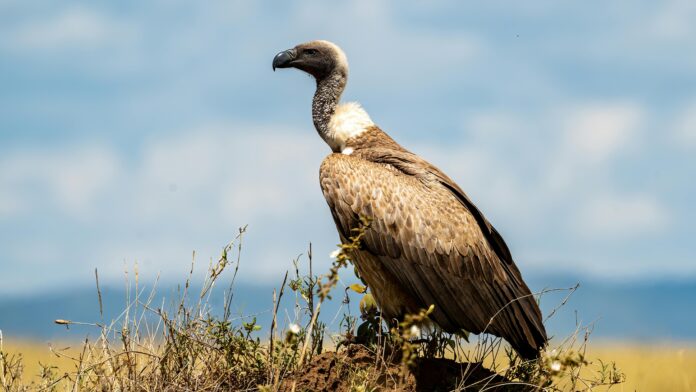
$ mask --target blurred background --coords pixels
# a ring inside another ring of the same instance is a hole
[[[581,286],[560,313],[548,326],[555,336],[568,336],[578,323],[595,323],[593,337],[615,341],[685,342],[696,339],[696,244],[694,232],[696,185],[696,3],[685,0],[658,2],[488,2],[476,5],[445,1],[271,2],[0,1],[0,327],[5,339],[68,339],[73,332],[52,324],[57,317],[90,322],[99,318],[93,270],[98,269],[108,315],[117,316],[123,308],[127,278],[133,281],[136,266],[140,285],[158,285],[164,297],[185,280],[195,254],[197,279],[244,224],[249,226],[244,237],[234,311],[269,315],[272,295],[295,258],[313,244],[314,272],[327,271],[338,237],[318,183],[319,162],[331,151],[315,133],[309,111],[315,82],[300,72],[270,70],[275,53],[311,39],[328,39],[345,48],[352,70],[344,100],[359,100],[375,122],[407,148],[427,158],[455,179],[503,234],[532,289]],[[565,294],[541,302],[547,315]]]

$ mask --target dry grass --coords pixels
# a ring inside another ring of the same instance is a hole
[[[611,358],[624,372],[626,376],[626,383],[616,387],[616,391],[696,391],[696,344],[692,343],[688,344],[667,343],[657,344],[640,344],[621,342],[603,342],[591,346],[589,353],[590,357],[599,358]]]
[[[626,375],[626,382],[611,389],[618,391],[664,391],[683,392],[696,390],[696,345],[692,343],[680,344],[669,342],[658,344],[645,344],[630,342],[618,342],[605,341],[590,345],[588,352],[588,358],[595,363],[598,358],[612,358]],[[24,382],[29,383],[33,381],[38,383],[41,368],[38,363],[55,366],[58,374],[75,371],[74,363],[66,358],[59,358],[50,351],[48,343],[28,340],[6,340],[4,350],[11,355],[22,354],[25,362]],[[77,354],[80,341],[71,343],[53,343],[54,348],[61,348],[72,347],[68,350],[72,355]]]
[[[586,351],[590,329],[580,328],[567,339],[551,344],[547,353],[538,361],[523,362],[499,340],[484,335],[467,344],[462,337],[417,328],[432,309],[407,317],[400,325],[388,325],[378,317],[374,306],[367,306],[368,292],[361,302],[361,318],[346,316],[333,344],[326,344],[325,326],[319,319],[322,302],[331,299],[329,293],[338,280],[338,270],[347,265],[351,248],[356,248],[370,222],[365,221],[365,226],[355,232],[352,243],[340,246],[329,274],[319,276],[311,274],[311,247],[308,255],[309,275],[300,275],[298,266],[288,281],[288,274],[274,296],[273,307],[276,313],[283,298],[295,298],[290,322],[280,325],[274,315],[271,327],[257,325],[254,317],[232,318],[230,312],[241,247],[243,228],[238,237],[225,247],[219,261],[211,264],[200,292],[191,293],[191,274],[182,287],[180,296],[168,305],[152,303],[155,288],[145,290],[139,285],[137,271],[128,287],[129,297],[121,317],[110,322],[85,323],[58,319],[58,324],[81,324],[98,330],[98,338],[70,346],[57,344],[52,348],[31,342],[15,342],[7,337],[0,344],[0,389],[13,392],[33,390],[125,390],[134,391],[261,390],[265,391],[315,389],[306,376],[314,371],[321,379],[326,370],[317,368],[317,362],[330,363],[330,368],[344,369],[331,376],[346,390],[380,390],[386,386],[401,391],[413,391],[413,383],[423,379],[425,367],[436,372],[444,365],[455,370],[446,376],[456,390],[488,390],[496,382],[512,383],[540,390],[595,390],[619,384],[624,380],[623,374],[613,363],[595,360],[594,351]],[[225,281],[223,314],[214,315],[209,302],[213,287]],[[365,354],[358,363],[341,347],[343,354],[320,353],[328,348],[351,346],[359,342]],[[674,358],[662,354],[659,358],[688,366],[694,363],[695,351],[687,351]],[[694,385],[671,363],[672,386]],[[460,376],[473,368],[477,371],[485,367],[484,378],[462,380]],[[634,360],[619,365],[644,367],[645,355],[626,356]],[[614,351],[602,351],[601,356],[614,357]],[[364,293],[366,288],[354,284],[353,290]],[[648,382],[644,375],[632,381]]]
[[[73,361],[64,357],[59,357],[52,353],[50,347],[59,349],[73,356],[78,354],[82,342],[44,342],[33,340],[22,339],[18,340],[6,338],[3,344],[3,351],[11,357],[21,357],[24,368],[22,374],[22,378],[25,383],[37,382],[40,380],[43,367],[51,367],[55,369],[56,373],[61,374],[68,372],[74,372],[75,370]]]

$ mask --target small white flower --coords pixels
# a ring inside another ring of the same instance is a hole
[[[553,371],[557,372],[561,370],[561,364],[559,361],[555,361],[551,363],[550,368]]]
[[[341,250],[339,249],[337,249],[332,252],[331,252],[329,256],[334,259],[338,257],[341,252]]]
[[[410,336],[413,337],[420,336],[420,334],[421,332],[419,327],[415,325],[412,325],[410,329]]]
[[[296,335],[299,334],[301,329],[299,325],[292,323],[294,324],[290,324],[288,327],[289,332]]]

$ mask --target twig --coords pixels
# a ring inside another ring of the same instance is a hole
[[[303,364],[305,353],[310,341],[314,325],[319,315],[321,306],[323,302],[323,298],[320,298],[319,302],[315,308],[314,313],[307,329],[305,339],[301,350],[300,355],[297,366],[301,368]]]
[[[277,323],[277,314],[280,303],[283,295],[287,280],[288,275],[288,271],[286,271],[283,281],[278,293],[278,297],[276,300],[276,293],[275,288],[273,294],[274,307],[272,321],[270,330],[268,359],[272,366],[273,360],[273,353],[275,336],[274,336]]]

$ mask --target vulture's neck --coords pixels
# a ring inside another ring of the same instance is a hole
[[[346,141],[361,134],[370,126],[374,125],[365,111],[356,103],[338,104],[346,85],[347,78],[343,72],[334,72],[327,77],[317,81],[317,86],[312,105],[312,115],[314,124],[317,131],[334,152],[350,153],[346,148]]]

